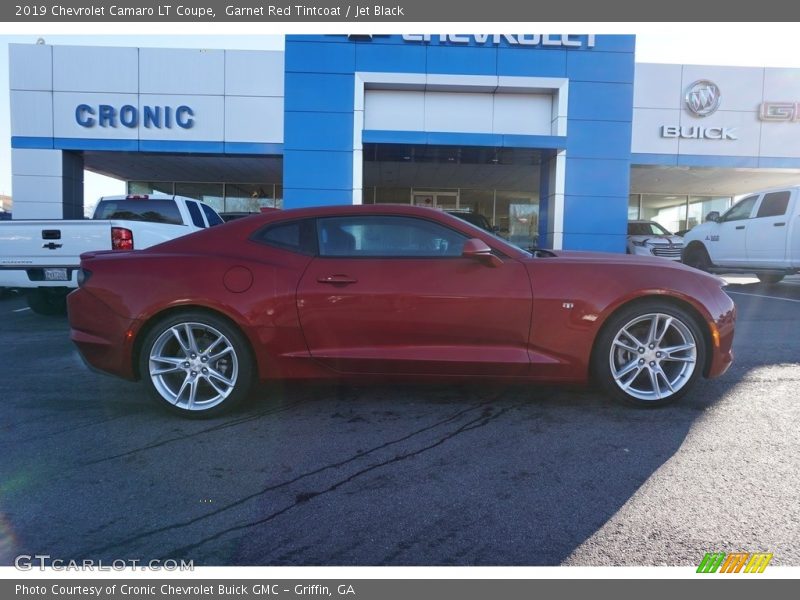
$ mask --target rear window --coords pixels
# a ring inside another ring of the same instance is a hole
[[[123,199],[119,200],[101,200],[95,210],[93,219],[119,219],[180,225],[184,224],[180,212],[174,200],[134,199]]]
[[[293,252],[309,255],[316,255],[316,232],[313,220],[307,220],[294,221],[275,224],[263,229],[255,234],[252,240]]]

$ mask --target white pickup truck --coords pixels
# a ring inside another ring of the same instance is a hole
[[[65,312],[65,297],[76,286],[81,253],[90,251],[143,249],[223,222],[215,210],[202,202],[179,196],[157,195],[104,196],[99,200],[91,220],[45,220],[5,221],[0,224],[0,288],[17,288],[25,291],[30,308],[36,313],[51,315]]]
[[[787,275],[800,272],[800,186],[759,191],[746,196],[721,215],[716,211],[709,213],[704,223],[695,227],[684,235],[684,248],[682,254],[682,263],[707,271],[755,273],[763,283],[778,283]]]

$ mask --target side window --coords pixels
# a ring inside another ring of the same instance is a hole
[[[209,228],[223,223],[223,220],[219,216],[212,208],[205,204],[199,204],[205,215],[209,225]]]
[[[730,221],[734,221],[748,219],[759,196],[754,195],[746,198],[736,204],[724,214],[721,220],[725,222]]]
[[[278,223],[259,230],[251,239],[257,242],[289,251],[307,255],[316,255],[316,233],[313,219],[304,220]]]
[[[199,207],[197,203],[193,202],[187,201],[186,204],[193,224],[197,227],[201,228],[205,228],[206,226],[204,221]]]
[[[756,216],[758,218],[763,217],[780,216],[785,214],[787,210],[790,197],[790,191],[782,191],[765,194]]]
[[[352,217],[335,217],[318,219],[318,242],[321,256],[384,257],[457,257],[461,255],[467,237],[457,232],[433,222],[419,218],[395,216],[354,216]]]

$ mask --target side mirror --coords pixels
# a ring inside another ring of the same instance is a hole
[[[720,213],[717,211],[710,211],[706,216],[705,221],[719,222],[720,218]]]
[[[483,241],[477,238],[473,238],[467,240],[464,244],[462,252],[462,257],[476,260],[488,266],[497,267],[504,263],[500,258],[493,254],[491,248]]]

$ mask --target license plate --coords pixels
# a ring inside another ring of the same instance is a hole
[[[67,270],[66,268],[44,268],[44,279],[47,281],[68,281]]]

